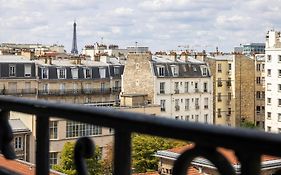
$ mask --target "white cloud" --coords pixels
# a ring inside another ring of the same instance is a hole
[[[252,42],[264,42],[264,36],[267,30],[273,27],[278,30],[281,30],[281,25],[280,21],[281,15],[281,0],[273,0],[269,2],[265,0],[251,0],[247,1],[237,0],[230,1],[220,0],[215,1],[207,0],[145,0],[141,1],[133,0],[124,0],[120,1],[106,0],[48,0],[10,0],[8,4],[5,0],[0,0],[0,10],[1,14],[0,19],[0,42],[14,41],[15,42],[31,42],[54,43],[64,44],[68,51],[71,47],[73,19],[77,20],[78,46],[80,49],[84,45],[100,41],[100,37],[104,37],[104,41],[109,43],[113,42],[122,46],[131,45],[137,40],[141,45],[146,45],[150,46],[152,50],[165,49],[177,49],[178,44],[199,45],[203,46],[209,45],[209,49],[213,49],[217,46],[222,49],[231,51],[234,46],[241,43]]]

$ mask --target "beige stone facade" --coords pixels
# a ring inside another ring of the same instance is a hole
[[[241,121],[245,120],[253,122],[255,121],[255,60],[243,55],[238,54],[236,55],[225,55],[217,56],[213,58],[206,58],[206,60],[209,64],[213,77],[213,84],[214,94],[213,99],[214,119],[214,123],[218,125],[225,125],[234,127],[239,126]]]

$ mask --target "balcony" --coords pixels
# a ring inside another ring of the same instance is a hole
[[[218,87],[222,87],[222,81],[218,81],[217,84]]]
[[[179,111],[180,110],[180,106],[178,105],[175,106],[175,111]]]
[[[112,89],[112,93],[120,93],[121,91],[121,87],[112,87],[111,91]]]
[[[89,95],[96,95],[109,94],[111,93],[111,89],[109,88],[103,88],[105,89],[97,88],[87,88],[83,89],[52,89],[42,90],[38,90],[38,95],[40,96],[51,95],[55,96],[70,95],[82,95],[80,94]]]
[[[227,87],[230,87],[231,85],[231,80],[227,80],[226,83],[227,83]]]
[[[36,116],[36,135],[37,139],[36,146],[36,175],[49,175],[49,120],[50,116],[92,124],[115,129],[114,140],[115,138],[113,161],[114,166],[113,175],[130,175],[132,170],[131,163],[131,133],[139,133],[157,136],[184,140],[195,143],[195,147],[181,153],[175,162],[172,172],[175,175],[187,174],[186,170],[192,160],[197,157],[203,157],[211,161],[217,167],[219,174],[235,174],[235,171],[223,154],[218,153],[217,148],[222,147],[234,151],[241,164],[241,174],[250,175],[256,175],[261,173],[261,155],[268,155],[281,157],[280,147],[281,145],[281,137],[277,134],[261,132],[262,131],[237,128],[232,128],[182,121],[158,117],[153,117],[137,113],[133,114],[119,111],[112,112],[104,108],[96,108],[85,106],[70,104],[55,103],[12,97],[1,96],[0,99],[0,150],[6,159],[15,159],[14,149],[11,145],[12,135],[11,128],[8,121],[10,111],[32,114]],[[76,162],[77,174],[86,174],[87,171],[84,160],[93,150],[84,149],[80,149],[92,142],[86,136],[77,140],[74,158]],[[10,169],[4,165],[0,167],[0,172],[8,172],[3,169]],[[16,174],[11,170],[10,174]],[[280,171],[274,173],[280,175]]]
[[[16,95],[14,96],[21,95],[36,95],[37,91],[37,89],[35,88],[31,88],[29,89],[4,89],[0,90],[0,95]]]

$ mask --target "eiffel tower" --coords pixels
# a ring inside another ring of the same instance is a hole
[[[78,54],[77,43],[76,28],[76,23],[74,20],[73,29],[73,33],[72,48],[71,53],[74,54]]]

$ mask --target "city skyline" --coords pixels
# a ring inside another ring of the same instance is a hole
[[[100,42],[107,44],[117,44],[121,47],[134,46],[136,41],[141,46],[148,46],[153,51],[161,50],[186,49],[185,45],[189,45],[189,49],[214,51],[217,45],[220,50],[231,52],[236,45],[252,42],[264,42],[265,38],[265,32],[273,28],[279,30],[281,26],[278,22],[279,17],[281,17],[280,11],[281,5],[280,0],[274,0],[269,3],[264,0],[253,0],[245,2],[240,0],[230,1],[232,2],[220,0],[215,2],[207,0],[194,1],[180,0],[175,1],[169,0],[137,1],[133,0],[114,1],[88,0],[82,3],[76,0],[66,1],[42,1],[29,0],[17,1],[13,0],[6,3],[1,0],[1,7],[0,42],[32,43],[55,44],[60,44],[64,45],[67,51],[70,52],[72,40],[73,23],[75,19],[77,23],[77,31],[78,51],[80,52],[84,45]]]

